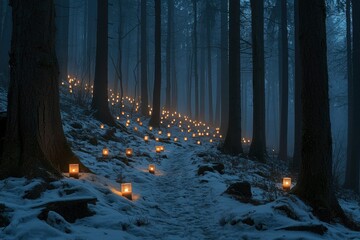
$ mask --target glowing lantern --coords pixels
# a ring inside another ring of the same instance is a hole
[[[159,138],[157,137],[154,139],[158,142],[159,142]]]
[[[104,124],[101,124],[100,127],[102,129],[104,129]]]
[[[196,135],[194,132],[192,135],[193,138],[197,136]]]
[[[149,136],[147,135],[144,136],[144,141],[147,142],[148,142],[149,138]]]
[[[151,126],[149,126],[149,130],[152,131],[153,127]]]
[[[118,121],[120,118],[119,116],[116,117]]]
[[[158,134],[161,135],[162,133],[161,129],[160,131],[159,129]]]
[[[201,141],[199,139],[197,142],[198,145],[201,145]]]
[[[189,139],[186,137],[184,137],[184,141],[187,141]]]
[[[162,150],[161,151],[161,146],[157,146],[155,147],[156,153],[160,153]]]
[[[78,178],[79,176],[79,164],[69,164],[69,177]]]
[[[127,157],[131,157],[133,155],[133,151],[132,148],[126,148],[125,152]]]
[[[167,137],[170,138],[171,137],[171,133],[167,133]]]
[[[286,177],[284,178],[283,179],[283,188],[285,191],[289,191],[291,188],[291,178]]]
[[[140,118],[137,118],[137,122],[140,122]]]
[[[164,149],[164,146],[160,146],[161,151],[164,151],[165,147]]]
[[[132,200],[132,184],[130,183],[122,183],[121,186],[121,190],[122,196],[123,196],[129,199],[130,200]]]
[[[138,129],[135,125],[134,130],[134,131],[138,131]]]
[[[209,140],[211,144],[213,141],[212,139]]]
[[[141,126],[144,124],[141,122],[138,124]]]
[[[109,153],[109,149],[107,148],[103,148],[102,152],[102,156],[104,157],[108,157]]]
[[[149,173],[154,174],[155,174],[155,165],[153,164],[149,164],[149,169],[148,167]]]
[[[178,140],[178,138],[176,136],[174,139],[174,142],[177,142]]]

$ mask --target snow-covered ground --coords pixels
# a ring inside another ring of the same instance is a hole
[[[126,120],[130,119],[127,133],[116,130],[114,135],[109,134],[110,127],[100,128],[100,122],[93,120],[84,109],[79,107],[66,95],[62,93],[62,114],[64,130],[74,152],[93,173],[89,174],[81,173],[79,180],[66,177],[45,187],[40,197],[35,199],[23,198],[28,191],[43,184],[39,179],[32,180],[12,178],[0,181],[0,212],[10,219],[10,224],[1,230],[0,239],[172,239],[314,239],[360,239],[360,233],[351,231],[338,224],[328,224],[318,221],[311,213],[311,209],[294,196],[289,196],[282,191],[280,183],[282,177],[288,172],[274,161],[269,164],[261,164],[242,158],[223,155],[217,149],[220,137],[213,138],[214,128],[210,134],[213,144],[207,136],[192,138],[192,134],[180,130],[189,124],[183,117],[180,125],[178,115],[165,120],[162,129],[163,133],[159,135],[157,131],[148,129],[148,119],[141,116],[142,127],[137,120],[140,116],[134,111],[132,116],[127,102],[124,115],[120,114],[119,122],[125,125]],[[97,199],[96,205],[88,205],[93,215],[69,223],[56,212],[50,212],[46,221],[38,219],[43,204],[53,201],[84,198],[93,197]],[[247,181],[251,184],[254,201],[260,204],[243,203],[224,193],[230,184],[239,181]],[[340,202],[347,213],[360,222],[359,200],[353,197],[347,199],[341,198]],[[326,229],[324,235],[303,231],[288,231],[284,227],[321,225]],[[200,166],[210,165],[214,163],[224,163],[226,173],[208,172],[199,176],[197,172]],[[133,189],[133,201],[121,197],[120,182],[131,182]],[[0,89],[0,108],[5,108],[6,104],[5,91]],[[171,139],[161,143],[154,141],[154,137],[166,138],[167,132],[171,132]],[[100,158],[103,147],[109,148],[110,156],[106,159]],[[155,175],[148,173],[148,166],[151,162],[156,165]],[[134,152],[133,157],[125,157],[125,148],[132,148]],[[157,145],[164,145],[165,151],[159,154],[154,151]],[[147,144],[142,138],[145,134],[151,138]],[[166,128],[174,118],[173,127]],[[184,136],[188,136],[188,141],[184,141]],[[174,137],[178,137],[178,141],[174,143]],[[196,144],[199,138],[202,145]]]

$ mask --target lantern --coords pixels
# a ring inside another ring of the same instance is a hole
[[[133,151],[132,148],[126,148],[125,152],[127,157],[131,157],[133,155]]]
[[[153,164],[149,164],[149,169],[148,167],[149,173],[154,174],[155,174],[155,165]]]
[[[211,144],[213,141],[212,139],[209,140]]]
[[[184,141],[187,141],[189,139],[186,137],[184,137]]]
[[[101,124],[100,127],[102,129],[104,129],[104,124]]]
[[[289,191],[291,188],[291,178],[287,177],[283,178],[283,188],[285,191]]]
[[[162,133],[161,129],[160,131],[159,129],[158,134],[161,135]]]
[[[177,142],[178,140],[178,138],[176,136],[174,139],[174,142]]]
[[[196,135],[194,132],[192,135],[193,138],[197,136]]]
[[[165,150],[164,146],[160,146],[161,151],[164,151]]]
[[[159,138],[157,137],[154,139],[158,142],[159,142]]]
[[[162,150],[161,151],[161,146],[157,146],[155,147],[156,153],[160,153]]]
[[[167,133],[167,137],[170,138],[171,137],[171,133],[169,133],[171,132]]]
[[[132,200],[132,184],[130,183],[122,183],[121,186],[121,190],[122,196],[123,196],[129,199],[130,200]]]
[[[103,148],[102,152],[102,156],[105,158],[106,157],[108,157],[109,153],[109,149],[107,148]]]
[[[149,126],[149,130],[152,131],[153,127],[151,126]]]
[[[138,129],[135,125],[134,130],[134,131],[138,131]]]
[[[140,118],[137,118],[137,122],[140,122]]]
[[[142,126],[144,124],[141,122],[139,122],[139,125]]]
[[[144,141],[147,142],[148,142],[149,138],[149,136],[147,135],[144,136]]]
[[[79,164],[69,164],[69,177],[78,178],[79,176]]]
[[[201,141],[199,139],[197,142],[197,145],[201,145]]]

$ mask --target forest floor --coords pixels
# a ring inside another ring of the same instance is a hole
[[[297,198],[283,191],[281,187],[281,178],[290,175],[283,163],[277,163],[276,158],[269,158],[267,164],[258,163],[239,156],[229,156],[221,154],[217,148],[221,139],[206,137],[193,137],[186,131],[182,131],[179,127],[180,118],[175,116],[165,120],[161,136],[157,131],[148,129],[148,119],[136,113],[129,102],[125,103],[124,115],[120,114],[119,122],[125,131],[108,127],[100,128],[100,122],[93,120],[86,109],[77,105],[72,96],[63,91],[61,95],[61,105],[63,124],[66,136],[73,150],[83,163],[91,169],[92,173],[80,173],[79,179],[65,177],[57,182],[45,183],[38,179],[11,178],[0,181],[0,239],[237,239],[360,239],[360,233],[351,231],[336,223],[329,224],[320,221],[312,215],[310,208]],[[88,206],[92,215],[69,223],[59,212],[50,211],[46,219],[41,221],[38,217],[46,203],[57,201],[79,199],[96,198],[96,204]],[[349,192],[341,191],[338,197],[343,209],[355,220],[360,222],[360,198]],[[225,193],[226,189],[235,182],[250,182],[252,197],[249,201]],[[129,200],[121,196],[120,187],[121,182],[131,182],[133,189],[133,199]],[[5,90],[0,88],[0,111],[6,110],[6,97]],[[102,158],[101,154],[103,147],[109,148],[110,157]],[[151,163],[156,165],[156,174],[150,174],[147,167]],[[125,148],[132,148],[134,152],[132,157],[125,157]],[[165,151],[159,154],[154,151],[157,145],[164,145]],[[205,166],[212,170],[199,175],[198,169]],[[143,135],[149,135],[150,140],[147,144],[143,139]],[[224,171],[215,168],[220,165],[224,164]],[[168,131],[172,134],[170,140],[165,136]],[[125,129],[125,122],[130,119],[130,125]],[[155,142],[154,137],[159,137],[161,142]],[[142,126],[138,123],[137,118],[142,122]],[[188,137],[188,141],[184,142],[184,137]],[[202,145],[196,144],[199,139]],[[177,119],[171,124],[172,118]],[[179,138],[175,143],[174,137]],[[166,128],[169,123],[172,127]]]

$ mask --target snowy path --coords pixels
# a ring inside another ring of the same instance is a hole
[[[161,166],[163,175],[157,176],[154,186],[154,193],[158,195],[153,197],[157,200],[159,207],[163,212],[162,217],[157,214],[149,216],[153,225],[161,229],[158,234],[154,233],[150,238],[163,239],[218,239],[225,236],[220,229],[218,212],[214,212],[218,203],[212,189],[208,187],[195,176],[194,167],[191,163],[191,152],[188,148],[173,154],[171,152],[167,154],[168,159],[163,159]]]

